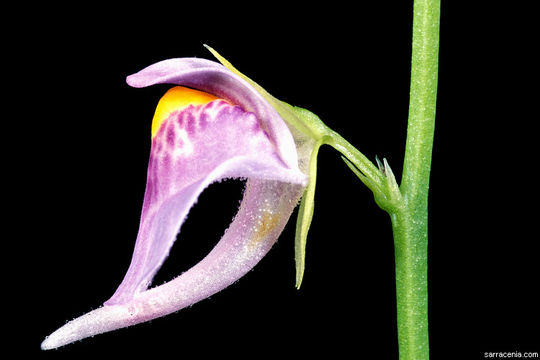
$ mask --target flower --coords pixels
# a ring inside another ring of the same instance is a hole
[[[69,322],[47,337],[42,344],[42,349],[51,349],[97,334],[136,324],[169,314],[199,301],[227,287],[248,272],[269,250],[277,239],[308,185],[308,168],[313,162],[311,157],[316,151],[315,141],[301,131],[287,125],[274,106],[268,100],[268,95],[247,79],[224,66],[208,60],[195,58],[168,59],[154,64],[127,78],[128,85],[142,87],[163,83],[179,84],[167,92],[157,106],[152,125],[152,143],[140,226],[131,263],[123,281],[114,294],[103,306]],[[237,214],[220,241],[206,257],[189,270],[167,283],[148,289],[154,276],[167,256],[185,218],[201,192],[210,184],[226,178],[247,178],[243,199]]]

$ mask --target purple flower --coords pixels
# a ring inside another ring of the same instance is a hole
[[[279,236],[308,184],[307,168],[313,148],[313,142],[309,142],[294,129],[290,129],[276,110],[252,84],[220,64],[204,59],[183,58],[167,60],[154,64],[127,78],[128,84],[134,87],[144,87],[160,83],[181,85],[168,91],[158,105],[152,126],[152,143],[140,226],[130,267],[116,292],[103,306],[69,322],[46,338],[42,345],[42,349],[51,349],[97,334],[136,324],[169,314],[206,298],[230,285],[249,271],[268,252]],[[184,220],[200,194],[209,184],[228,178],[247,179],[243,200],[237,214],[220,241],[208,255],[192,268],[168,283],[149,289],[152,279],[167,256]]]

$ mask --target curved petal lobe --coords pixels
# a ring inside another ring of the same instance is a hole
[[[143,292],[127,303],[119,305],[106,305],[69,322],[48,337],[42,344],[43,349],[55,348],[93,335],[133,325],[172,313],[212,295],[233,283],[246,273],[264,256],[274,243],[283,229],[303,191],[303,186],[269,181],[249,180],[241,207],[235,219],[221,240],[207,257],[185,273],[170,282]]]

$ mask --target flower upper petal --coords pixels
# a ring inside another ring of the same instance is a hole
[[[243,79],[220,64],[206,59],[194,58],[177,58],[162,61],[149,66],[137,73],[127,77],[128,84],[134,87],[145,87],[150,85],[167,83],[181,85],[201,90],[227,100],[234,104],[241,106],[244,110],[254,113],[261,123],[261,127],[266,131],[275,145],[277,151],[286,165],[293,168],[297,166],[297,156],[294,141],[289,129],[277,112],[259,92]]]

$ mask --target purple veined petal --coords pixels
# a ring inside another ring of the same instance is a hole
[[[170,83],[190,87],[207,92],[216,96],[227,100],[234,104],[239,105],[245,110],[254,113],[261,122],[261,126],[269,135],[274,143],[278,152],[287,166],[296,168],[298,163],[297,154],[294,141],[289,129],[277,112],[250,84],[220,64],[206,59],[194,58],[177,58],[162,61],[149,66],[137,73],[127,77],[128,84],[134,87],[144,87],[156,84]]]
[[[172,114],[162,125],[153,139],[140,227],[130,267],[122,283],[113,296],[105,305],[111,305],[129,302],[136,294],[146,290],[155,274],[168,254],[182,223],[201,192],[213,182],[226,178],[253,178],[305,185],[306,176],[298,170],[292,170],[285,166],[274,150],[273,146],[254,115],[245,111],[222,100],[215,100],[203,106],[195,107],[191,106],[181,111]]]

